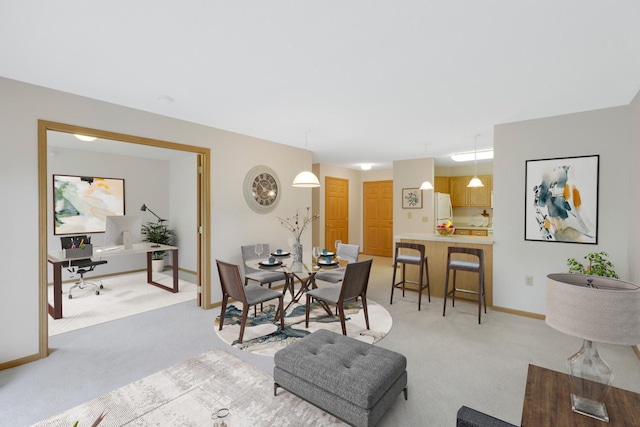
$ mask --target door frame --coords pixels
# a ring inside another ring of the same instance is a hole
[[[211,308],[210,298],[211,292],[210,222],[210,152],[209,148],[188,145],[95,129],[43,120],[38,120],[38,224],[39,237],[38,248],[39,270],[39,358],[44,358],[49,355],[48,342],[48,271],[47,263],[48,249],[48,241],[47,211],[48,207],[47,130],[78,134],[116,141],[194,153],[198,156],[197,209],[198,234],[197,239],[197,273],[199,290],[198,301],[204,300],[203,309]]]

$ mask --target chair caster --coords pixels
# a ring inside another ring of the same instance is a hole
[[[97,289],[95,292],[96,295],[100,295],[100,293]]]
[[[72,299],[72,295],[70,293],[68,297],[70,299]]]
[[[99,288],[102,289],[104,288],[102,284],[100,284]]]

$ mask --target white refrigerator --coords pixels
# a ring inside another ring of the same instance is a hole
[[[434,214],[435,218],[434,231],[435,233],[435,229],[439,224],[446,223],[446,221],[453,221],[453,214],[450,196],[450,194],[436,192],[434,195]]]

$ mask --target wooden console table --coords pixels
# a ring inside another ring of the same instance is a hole
[[[627,426],[640,426],[640,394],[613,387],[609,388],[605,401],[608,413],[610,417],[610,422],[603,422],[590,417],[572,412],[570,400],[570,375],[529,364],[521,426],[526,427],[555,426],[572,427],[593,426],[604,427]]]

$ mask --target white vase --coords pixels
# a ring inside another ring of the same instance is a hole
[[[303,249],[302,244],[301,244],[299,239],[297,239],[294,244],[293,247],[293,261],[296,262],[302,262],[303,254]]]
[[[164,258],[160,259],[153,259],[152,262],[152,271],[157,272],[162,272],[164,269]]]

